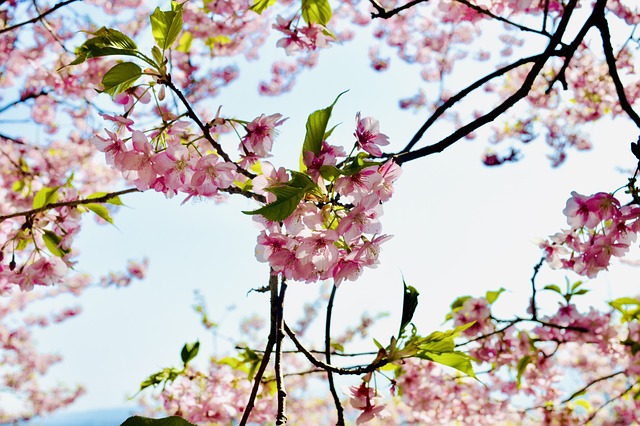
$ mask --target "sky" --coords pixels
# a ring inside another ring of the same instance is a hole
[[[628,144],[637,138],[638,131],[624,119],[587,126],[595,146],[590,152],[571,152],[565,166],[551,169],[543,139],[523,147],[524,160],[497,168],[486,168],[480,161],[489,134],[480,131],[474,141],[461,140],[445,152],[405,164],[393,197],[384,207],[383,232],[395,236],[383,246],[378,269],[367,270],[357,282],[344,281],[337,294],[334,323],[336,330],[357,325],[362,313],[389,312],[372,331],[371,337],[385,343],[398,328],[402,302],[402,277],[420,291],[420,303],[413,321],[423,335],[449,326],[441,325],[452,301],[460,295],[482,296],[488,290],[507,289],[494,308],[503,317],[525,313],[533,270],[541,255],[535,242],[567,226],[562,210],[572,190],[584,194],[614,190],[627,182],[620,169],[634,167]],[[115,226],[99,225],[87,216],[77,244],[81,252],[77,270],[96,276],[124,268],[128,259],[150,258],[148,277],[126,289],[95,289],[69,302],[82,304],[84,311],[79,317],[36,334],[41,350],[60,353],[64,359],[47,377],[50,382],[81,383],[88,391],[68,412],[136,405],[130,398],[144,378],[165,367],[179,365],[182,344],[199,339],[203,350],[195,364],[205,366],[206,355],[223,356],[230,347],[230,341],[242,340],[237,327],[240,320],[257,312],[267,319],[267,295],[247,292],[268,283],[268,265],[257,262],[253,253],[259,229],[242,211],[256,209],[254,202],[237,196],[220,205],[212,201],[181,203],[182,197],[171,199],[150,191],[121,197],[126,206],[114,215]],[[417,69],[392,59],[392,70],[384,74],[369,70],[366,38],[322,52],[318,67],[301,75],[291,93],[273,99],[256,95],[257,82],[267,75],[269,60],[245,65],[241,78],[212,101],[211,110],[223,105],[223,113],[246,119],[264,114],[280,113],[289,118],[280,128],[272,162],[296,169],[308,114],[329,105],[338,93],[349,90],[335,106],[331,124],[341,123],[332,136],[333,142],[352,143],[356,112],[380,119],[380,130],[390,137],[389,152],[401,149],[425,119],[428,113],[398,110],[397,99],[413,94],[420,83]],[[603,308],[603,301],[625,294],[635,294],[636,269],[619,263],[587,284],[593,291],[584,297],[584,306],[591,304]],[[318,284],[291,283],[287,296],[284,318],[292,323],[299,318],[304,302],[314,300],[325,287]],[[216,337],[203,330],[192,308],[196,289],[204,297],[212,320],[221,324]],[[544,268],[538,278],[540,285],[576,280],[577,276]],[[552,309],[559,301],[551,296],[540,298],[542,308]],[[423,144],[439,140],[446,128],[427,136]],[[263,58],[270,58],[274,49],[268,49]]]

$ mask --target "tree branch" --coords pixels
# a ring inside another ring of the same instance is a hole
[[[52,13],[58,9],[67,5],[75,2],[80,0],[65,0],[55,5],[50,9],[33,18],[23,22],[7,27],[0,29],[0,34],[8,32],[18,28],[41,20],[48,15]]]
[[[536,293],[537,291],[535,283],[536,278],[541,267],[545,259],[544,255],[540,260],[534,267],[534,272],[531,278],[532,295],[531,298],[530,305],[532,320],[537,321],[537,314]]]
[[[526,32],[530,32],[542,35],[546,37],[550,37],[550,34],[544,30],[537,30],[514,22],[510,20],[500,16],[496,15],[489,10],[473,4],[466,0],[454,0],[470,8],[479,13],[487,16],[498,21],[505,23]]]
[[[284,384],[281,361],[282,359],[282,340],[284,336],[283,325],[283,320],[284,298],[287,286],[283,276],[280,289],[280,294],[276,299],[276,305],[272,306],[272,310],[275,314],[276,327],[275,328],[276,336],[275,347],[276,345],[275,360],[275,373],[277,389],[277,395],[278,407],[277,412],[276,425],[286,424],[287,420],[286,413],[286,396],[287,396]]]
[[[316,358],[300,343],[295,334],[288,326],[285,321],[284,326],[285,331],[296,347],[313,365],[326,371],[330,371],[342,375],[359,375],[368,373],[376,370],[384,365],[389,364],[387,360],[383,359],[367,366],[362,366],[346,368],[340,368],[324,363]]]
[[[333,285],[328,303],[327,310],[325,328],[325,359],[327,364],[331,364],[331,331],[330,333],[333,305],[338,286]],[[345,426],[344,414],[344,410],[341,404],[340,399],[336,391],[332,372],[327,370],[327,377],[331,394],[333,398],[336,409],[338,419],[337,424],[339,426]]]
[[[607,20],[604,14],[604,6],[598,15],[597,14],[595,25],[600,31],[606,61],[609,69],[609,73],[612,79],[617,92],[621,108],[626,112],[629,117],[633,120],[637,127],[640,127],[640,117],[634,110],[628,100],[624,91],[624,87],[620,79],[616,65],[616,61],[611,42],[611,36]]]
[[[254,406],[261,381],[269,361],[270,356],[276,341],[276,322],[274,316],[274,306],[278,303],[273,299],[277,299],[278,275],[274,275],[272,270],[270,270],[269,285],[271,292],[271,326],[268,339],[261,362],[256,374],[250,396],[240,421],[239,426],[245,426],[247,423],[251,412]]]
[[[420,3],[427,2],[430,0],[413,0],[406,4],[394,9],[387,11],[380,5],[378,4],[376,0],[370,0],[370,2],[376,11],[371,13],[372,19],[379,18],[383,19],[387,19],[397,14],[402,11],[410,8]]]
[[[8,219],[21,216],[29,217],[48,210],[60,207],[74,207],[80,205],[95,203],[105,203],[118,196],[135,192],[142,192],[136,188],[127,189],[107,194],[103,196],[89,199],[81,199],[47,204],[39,208],[0,216],[0,223]]]
[[[556,46],[561,43],[562,36],[565,32],[574,9],[578,0],[571,0],[568,4],[556,31],[551,38],[547,47],[534,63],[531,69],[524,80],[521,87],[512,95],[488,113],[478,118],[455,131],[447,137],[432,145],[421,148],[415,151],[401,153],[395,156],[396,163],[400,164],[436,153],[441,152],[472,132],[499,117],[521,100],[526,97],[532,88],[534,82],[547,61],[550,57],[555,56],[556,50]]]

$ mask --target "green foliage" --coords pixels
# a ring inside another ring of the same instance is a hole
[[[198,353],[199,347],[199,342],[197,341],[193,343],[186,343],[181,350],[181,358],[183,365],[182,369],[173,368],[171,367],[162,369],[158,372],[152,374],[140,384],[139,392],[151,386],[163,385],[163,389],[168,383],[172,382],[181,375],[182,375],[186,372],[188,364]]]
[[[326,27],[331,18],[332,14],[331,8],[328,0],[302,0],[302,16],[307,24],[316,23]]]
[[[54,255],[62,258],[63,257],[70,252],[70,250],[61,248],[60,245],[62,238],[53,232],[49,230],[44,230],[43,239],[45,245],[50,252]]]
[[[488,304],[492,304],[497,300],[501,293],[502,293],[507,290],[506,289],[501,287],[499,290],[495,291],[487,291],[485,296]]]
[[[583,295],[589,292],[590,290],[579,287],[584,283],[581,281],[577,281],[571,285],[568,278],[565,278],[566,290],[564,294],[558,285],[552,284],[547,285],[542,289],[557,293],[564,298],[566,303],[569,303],[574,296]]]
[[[291,171],[292,177],[290,181],[280,185],[267,188],[266,190],[276,195],[276,200],[254,211],[243,211],[243,213],[250,215],[259,214],[271,221],[278,222],[285,220],[290,216],[307,194],[313,193],[318,195],[319,189],[307,174]]]
[[[245,348],[239,352],[239,357],[226,357],[219,360],[218,363],[228,365],[232,368],[246,373],[249,380],[253,380],[256,372],[262,360],[262,355],[248,348]]]
[[[330,106],[321,110],[318,110],[309,115],[306,125],[306,132],[300,162],[300,170],[303,172],[307,169],[302,160],[305,152],[310,151],[317,155],[320,151],[327,132],[327,125],[333,109],[338,100],[346,91],[339,94]],[[332,128],[329,133],[333,130]]]
[[[167,418],[156,419],[138,416],[134,416],[129,418],[119,426],[197,426],[177,416],[165,417]]]
[[[526,370],[527,365],[531,363],[532,362],[532,358],[530,355],[526,355],[519,360],[517,364],[517,373],[516,384],[518,389],[520,389],[522,376]]]
[[[102,84],[104,88],[101,92],[106,93],[112,96],[123,92],[132,86],[142,75],[142,69],[136,64],[129,62],[124,62],[116,65],[109,70],[102,78]]]
[[[171,48],[172,44],[177,40],[178,36],[182,30],[183,25],[182,10],[182,4],[177,4],[176,2],[172,2],[172,10],[168,11],[161,11],[158,6],[150,17],[150,21],[152,29],[153,36],[159,48],[163,50]]]
[[[95,37],[87,39],[82,45],[76,49],[76,59],[68,65],[77,65],[83,63],[88,59],[92,58],[116,55],[132,56],[139,57],[141,55],[132,39],[117,30],[104,27],[91,34]]]
[[[622,297],[609,302],[608,304],[613,308],[622,314],[622,322],[629,322],[635,320],[640,320],[640,299],[638,299],[627,297]]]
[[[260,14],[269,7],[275,4],[276,4],[276,0],[255,0],[253,6],[250,8],[257,13]]]
[[[415,288],[411,286],[407,286],[403,277],[403,286],[404,290],[403,295],[403,307],[400,327],[398,335],[398,339],[400,339],[404,336],[405,329],[412,319],[416,309],[418,305],[418,300],[419,292]]]
[[[192,343],[188,343],[184,345],[181,351],[181,359],[185,367],[190,361],[196,357],[199,351],[199,341]]]
[[[58,192],[59,187],[44,187],[35,194],[32,204],[32,209],[38,209],[54,203],[58,200]]]

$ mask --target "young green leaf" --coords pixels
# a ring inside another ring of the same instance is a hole
[[[112,96],[123,92],[132,86],[142,75],[142,69],[136,64],[129,62],[124,62],[115,65],[103,76],[102,83],[104,89],[100,92],[107,93]]]
[[[302,0],[302,15],[306,23],[310,25],[316,23],[323,26],[327,26],[331,18],[332,14],[331,8],[328,0]]]
[[[477,379],[471,363],[471,357],[463,352],[455,351],[448,352],[439,354],[438,353],[420,352],[417,357],[428,359],[439,364],[451,367],[468,375],[469,376]]]
[[[155,10],[150,17],[150,21],[154,38],[159,48],[163,50],[169,49],[176,40],[181,31],[183,26],[182,9],[182,5],[180,4],[173,3],[171,11],[161,11],[159,7],[155,9]]]
[[[95,36],[87,40],[79,47],[76,50],[76,59],[68,65],[78,65],[91,58],[116,55],[134,56],[139,57],[140,53],[137,48],[136,44],[129,37],[117,30],[104,27],[91,34]]]
[[[243,211],[243,213],[250,215],[259,214],[271,221],[278,222],[285,220],[291,215],[305,196],[309,193],[314,193],[318,192],[318,187],[306,174],[293,171],[291,171],[292,177],[290,181],[282,185],[269,188],[266,190],[276,195],[276,200],[254,211]]]
[[[486,294],[486,299],[488,304],[490,304],[494,303],[502,292],[506,291],[506,289],[501,287],[499,290],[495,291],[487,291]]]
[[[517,364],[517,374],[516,381],[517,389],[520,389],[522,376],[524,373],[528,364],[531,363],[532,359],[530,355],[526,355],[520,359]]]
[[[181,353],[181,360],[185,366],[193,359],[197,356],[199,349],[199,341],[192,343],[186,343],[183,347]]]
[[[58,198],[58,192],[59,187],[54,187],[52,188],[48,187],[44,187],[37,192],[34,197],[32,204],[32,209],[37,209],[56,202]]]
[[[317,155],[320,152],[326,131],[329,119],[333,108],[339,99],[346,91],[339,94],[330,106],[321,110],[318,110],[309,115],[306,125],[306,133],[300,160],[300,170],[304,172],[306,168],[303,161],[304,153],[310,151]]]
[[[53,232],[49,230],[44,230],[43,239],[45,245],[50,252],[54,255],[62,258],[63,257],[71,251],[67,249],[62,249],[60,246],[62,238]]]
[[[276,0],[255,0],[254,4],[252,5],[250,9],[254,11],[259,14],[260,14],[269,7],[275,4],[276,4]]]
[[[112,224],[113,224],[113,220],[110,215],[109,211],[104,205],[96,203],[88,203],[90,204],[86,204],[86,207],[100,217],[106,221]]]
[[[403,277],[403,286],[404,290],[402,315],[400,327],[398,335],[398,340],[403,336],[406,326],[410,323],[412,319],[418,304],[418,300],[419,292],[415,288],[411,286],[407,286]]]

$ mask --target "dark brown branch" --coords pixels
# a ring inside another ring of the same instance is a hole
[[[420,3],[427,2],[430,0],[413,0],[406,4],[392,10],[387,11],[380,5],[374,0],[370,0],[370,4],[377,10],[371,14],[372,19],[379,18],[383,19],[387,19],[397,14],[402,11],[410,8]]]
[[[537,291],[535,281],[541,267],[545,259],[544,255],[540,260],[534,267],[534,271],[531,280],[532,294],[530,302],[531,315],[532,320],[537,321],[537,314],[536,293]]]
[[[53,203],[48,204],[42,207],[21,212],[17,212],[1,216],[0,217],[0,223],[8,219],[22,216],[29,217],[48,210],[60,207],[74,207],[80,205],[95,203],[105,203],[114,198],[121,195],[128,194],[126,193],[141,192],[136,187],[127,189],[107,194],[103,196],[89,199],[82,199]]]
[[[335,284],[332,289],[328,303],[327,310],[325,328],[325,357],[326,363],[330,365],[331,361],[331,322],[333,306],[336,293],[338,288]],[[327,376],[330,392],[333,398],[336,409],[337,417],[338,417],[337,424],[339,426],[345,426],[344,411],[342,406],[334,384],[333,374],[331,371],[327,371]]]
[[[50,90],[44,89],[41,90],[41,91],[29,94],[25,96],[2,107],[0,107],[0,113],[2,113],[16,105],[17,105],[26,101],[30,99],[34,99],[39,97],[48,95],[49,91]]]
[[[252,179],[257,176],[256,175],[242,168],[229,157],[218,142],[212,137],[209,125],[205,125],[200,119],[193,109],[181,90],[176,87],[172,82],[170,74],[166,74],[166,78],[159,79],[159,83],[165,84],[168,87],[176,94],[187,110],[187,116],[193,120],[202,132],[205,139],[210,143],[217,153],[224,161],[235,165],[238,172]]]
[[[478,118],[455,131],[447,137],[432,145],[427,146],[411,152],[402,152],[395,157],[397,163],[400,164],[433,154],[441,152],[472,132],[494,120],[503,114],[521,100],[526,97],[531,90],[534,82],[548,59],[556,54],[556,46],[560,44],[565,31],[577,2],[577,0],[571,0],[568,4],[556,31],[551,38],[547,47],[535,62],[523,82],[521,87],[512,95],[488,113]]]
[[[576,397],[582,395],[588,388],[601,381],[607,380],[614,377],[625,373],[625,371],[618,371],[607,376],[601,377],[592,381],[586,385],[582,388],[575,392],[570,396],[561,402],[563,403],[563,404],[568,402],[575,398]]]
[[[600,410],[601,410],[611,403],[621,398],[631,391],[638,383],[637,382],[628,386],[625,390],[621,392],[616,396],[608,400],[603,404],[599,407],[595,409],[593,413],[586,419],[584,424],[590,424],[592,420],[593,420]]]
[[[526,32],[530,32],[542,35],[546,37],[550,37],[550,34],[543,30],[537,30],[514,22],[498,15],[496,15],[489,10],[483,8],[477,5],[475,5],[466,0],[454,0],[470,8],[479,13],[487,16],[493,19],[504,23]]]
[[[260,365],[254,378],[253,387],[241,419],[239,425],[244,426],[247,424],[250,414],[255,404],[255,401],[261,382],[263,376],[269,361],[271,353],[276,341],[276,322],[273,316],[274,310],[274,306],[278,303],[273,299],[277,299],[278,276],[273,274],[273,270],[270,270],[269,287],[271,291],[271,305],[272,309],[271,316],[271,327],[268,339]]]
[[[513,63],[499,69],[487,75],[476,81],[445,101],[442,105],[440,105],[415,134],[405,148],[399,154],[386,154],[386,156],[394,156],[409,152],[418,141],[423,137],[426,132],[437,120],[441,116],[458,102],[462,100],[473,91],[481,87],[486,83],[495,78],[502,76],[508,72],[519,67],[540,59],[543,55],[536,55],[520,59]],[[565,53],[561,51],[556,51],[554,56],[561,56]]]
[[[595,24],[598,13],[603,11],[606,1],[599,0],[594,9],[572,42],[568,47],[564,62],[561,68],[549,84],[549,86],[545,93],[548,94],[550,93],[554,84],[558,81],[560,81],[564,90],[568,90],[568,84],[566,80],[566,71],[575,53],[582,42],[583,42],[584,38],[588,32]]]
[[[0,29],[0,34],[8,32],[18,28],[41,20],[48,15],[52,13],[58,9],[79,0],[65,0],[55,5],[50,9],[33,18],[11,26]]]
[[[275,345],[276,349],[275,354],[275,373],[277,392],[277,412],[276,425],[286,424],[287,420],[286,413],[286,390],[284,384],[281,361],[282,359],[282,340],[284,336],[283,323],[284,298],[287,287],[287,285],[283,278],[280,289],[280,293],[276,300],[276,305],[272,307],[272,311],[275,315],[276,327],[275,326],[276,338]]]
[[[378,361],[372,364],[366,366],[362,366],[346,368],[340,368],[324,363],[316,358],[300,343],[295,334],[288,326],[285,321],[284,326],[285,331],[296,347],[313,365],[326,371],[330,371],[342,375],[360,375],[372,372],[389,363],[384,359]]]
[[[621,107],[635,123],[637,127],[640,127],[640,117],[634,110],[628,100],[624,91],[624,87],[620,79],[616,65],[616,61],[611,42],[611,36],[607,20],[604,14],[604,6],[596,18],[596,27],[600,30],[605,58],[609,69],[609,73],[614,83]]]

